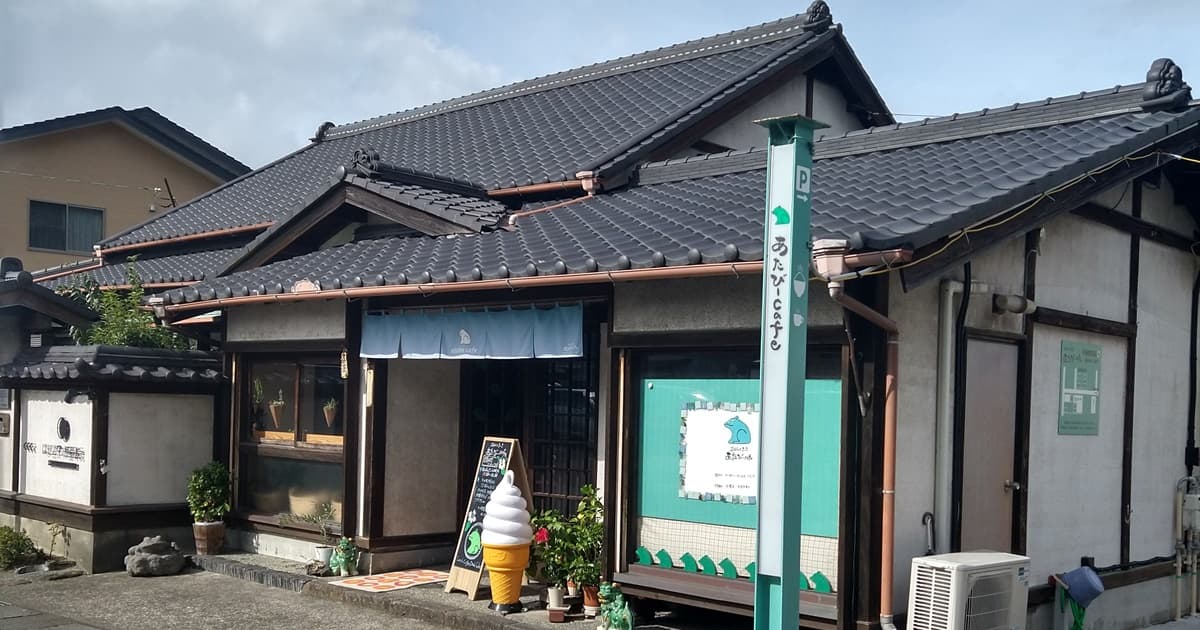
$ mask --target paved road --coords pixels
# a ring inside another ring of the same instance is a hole
[[[0,630],[19,630],[49,628],[56,630],[85,630],[89,628],[104,630],[199,630],[257,628],[280,630],[309,630],[313,628],[333,628],[414,630],[436,628],[425,622],[396,617],[383,612],[303,596],[295,593],[206,572],[191,572],[175,576],[154,578],[132,578],[120,572],[20,585],[0,584],[0,600],[8,605],[0,607]]]

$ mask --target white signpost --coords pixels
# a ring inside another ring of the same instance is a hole
[[[807,285],[811,256],[810,240],[812,143],[812,130],[827,126],[802,116],[794,116],[756,121],[769,130],[761,332],[761,412],[757,540],[754,624],[756,630],[792,630],[798,626],[804,393],[807,339]]]

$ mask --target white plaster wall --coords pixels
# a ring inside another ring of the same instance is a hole
[[[614,284],[613,307],[613,331],[618,333],[641,332],[698,332],[718,330],[757,330],[761,323],[761,275],[755,274],[736,278],[708,278],[631,282]],[[809,323],[814,326],[829,325],[840,326],[842,322],[841,310],[824,292],[812,291],[809,303]]]
[[[1124,412],[1126,343],[1124,339],[1037,325],[1034,330],[1028,485],[1027,552],[1031,559],[1031,583],[1044,583],[1050,572],[1060,572],[1078,566],[1080,556],[1093,556],[1098,567],[1119,562],[1120,542],[1119,520]],[[1059,436],[1058,431],[1061,344],[1063,340],[1095,344],[1101,347],[1099,429],[1098,436]]]
[[[990,292],[972,294],[968,305],[967,326],[974,328],[1019,333],[1023,331],[1023,316],[1011,313],[997,314],[992,312],[992,295],[999,294],[1024,295],[1024,237],[1020,236],[1006,241],[972,259],[972,282],[986,284]],[[963,270],[960,266],[948,271],[945,277],[962,282]],[[954,308],[957,313],[961,298],[955,298]]]
[[[760,119],[800,113],[804,113],[806,101],[806,79],[804,74],[796,73],[787,79],[779,79],[780,86],[704,136],[704,140],[732,148],[740,149],[765,146],[767,142],[767,131],[753,122]],[[831,84],[816,79],[814,83],[813,118],[831,126],[818,132],[822,134],[840,135],[848,131],[862,128],[863,124],[857,116],[847,111],[845,98],[840,90]]]
[[[237,342],[248,341],[339,340],[345,337],[345,302],[341,300],[328,301],[256,304],[229,308],[226,312],[227,322],[226,340]]]
[[[1071,215],[1064,215],[1047,224],[1037,268],[1037,305],[1123,322],[1128,317],[1129,236],[1111,228]]]
[[[1132,195],[1128,186],[1120,186],[1110,189],[1093,197],[1090,201],[1095,204],[1103,207],[1115,209],[1126,214],[1132,214]]]
[[[925,553],[925,538],[922,514],[934,510],[935,424],[936,414],[935,401],[937,367],[938,283],[932,282],[908,293],[902,292],[897,274],[893,274],[889,315],[900,323],[898,422],[897,420],[894,571],[893,594],[896,612],[906,610],[910,560]],[[881,394],[875,406],[881,409],[883,402]]]
[[[1197,226],[1186,209],[1175,204],[1175,191],[1167,179],[1163,176],[1159,181],[1159,187],[1153,188],[1149,185],[1143,185],[1142,210],[1142,219],[1186,235],[1192,235]]]
[[[23,390],[22,395],[21,428],[22,448],[20,452],[19,492],[36,496],[85,505],[90,505],[92,457],[92,402],[83,397],[70,404],[64,402],[65,390]],[[41,452],[42,445],[60,445],[81,448],[84,455],[82,460],[77,462],[78,470],[49,466],[49,458]],[[70,440],[64,441],[57,436],[57,424],[60,417],[67,419],[70,425]],[[33,452],[23,447],[25,443],[31,445]]]
[[[1141,240],[1138,327],[1134,405],[1130,555],[1133,561],[1174,553],[1173,506],[1175,481],[1183,474],[1182,457],[1189,415],[1187,407],[1188,393],[1191,290],[1195,265],[1190,254]]]
[[[833,85],[818,79],[814,81],[814,97],[812,118],[830,126],[826,129],[822,129],[820,133],[825,135],[842,134],[847,131],[861,129],[865,127],[856,115],[847,110],[847,101],[841,90]]]
[[[0,313],[0,364],[9,363],[22,347],[23,337],[19,317],[12,313]],[[0,435],[0,490],[12,491],[12,456],[13,414],[9,411],[0,410],[0,422],[7,423],[8,435]]]
[[[213,422],[214,414],[212,396],[201,395],[111,393],[109,399],[109,420],[107,498],[109,505],[131,505],[161,503],[180,503],[186,499],[187,480],[192,472],[212,459]]]
[[[399,360],[388,361],[387,433],[384,490],[384,534],[390,536],[450,532],[457,528],[457,499],[459,467],[459,412],[460,362],[451,360]]]
[[[10,412],[0,411],[0,421],[6,424],[8,428],[8,434],[0,437],[0,490],[6,491],[10,491],[14,490],[12,486],[12,465],[13,441],[12,437],[14,432],[13,419],[13,414]]]

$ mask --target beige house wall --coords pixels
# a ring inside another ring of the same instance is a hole
[[[26,269],[39,269],[91,257],[89,253],[31,250],[28,246],[28,223],[29,201],[34,200],[102,208],[104,212],[104,235],[109,236],[163,213],[158,196],[167,199],[165,189],[161,195],[142,188],[163,187],[163,178],[168,180],[177,203],[181,204],[221,183],[217,177],[210,175],[119,123],[108,122],[0,144],[0,235],[0,256],[14,256],[23,259]]]

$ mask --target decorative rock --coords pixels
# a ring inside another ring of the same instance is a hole
[[[145,537],[142,542],[129,548],[125,561],[126,570],[132,576],[155,576],[172,575],[180,572],[185,564],[185,557],[174,542],[161,536]]]

